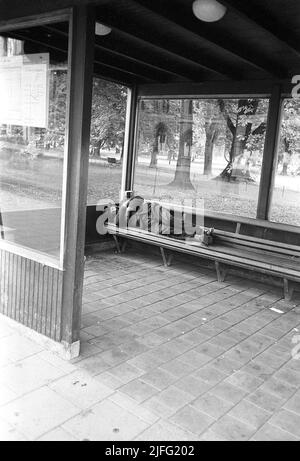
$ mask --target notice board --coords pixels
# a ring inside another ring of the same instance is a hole
[[[0,57],[0,124],[23,126],[27,126],[39,128],[47,128],[48,124],[49,88],[49,53],[35,54],[16,56]]]

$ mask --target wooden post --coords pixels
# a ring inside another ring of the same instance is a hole
[[[121,190],[121,199],[125,198],[125,191],[132,191],[133,187],[133,176],[135,149],[135,140],[137,117],[137,106],[138,102],[137,97],[137,87],[135,86],[128,90],[127,112],[126,117],[125,137],[124,142],[123,172]]]
[[[70,77],[68,155],[67,159],[64,189],[65,199],[65,222],[63,234],[64,240],[64,265],[62,313],[62,340],[71,350],[71,355],[79,355],[79,335],[81,323],[82,297],[84,270],[84,256],[87,194],[90,132],[94,52],[95,30],[95,23],[94,8],[82,5],[73,8],[69,37],[70,45],[71,73]]]
[[[273,89],[270,101],[269,111],[266,134],[262,168],[257,212],[257,219],[267,220],[269,218],[269,214],[272,197],[274,181],[277,163],[277,153],[280,129],[282,106],[281,88],[280,85],[276,85]]]

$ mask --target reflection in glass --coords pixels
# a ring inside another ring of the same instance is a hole
[[[50,34],[47,39],[50,46],[36,45],[32,37],[44,37],[41,28],[31,28],[0,37],[0,97],[1,101],[0,116],[0,216],[1,238],[27,248],[59,257],[60,245],[63,172],[63,165],[66,134],[68,70],[67,63],[68,38],[63,42],[61,51],[53,51]],[[59,24],[58,26],[67,29],[67,24]]]
[[[204,202],[206,212],[220,212],[249,217],[256,217],[260,179],[269,101],[265,99],[196,99],[192,100],[168,99],[141,99],[139,110],[139,120],[134,189],[135,193],[148,199],[181,204],[191,199],[195,204]]]
[[[286,99],[283,104],[283,108],[278,151],[277,162],[270,218],[273,221],[298,226],[300,226],[300,99]]]
[[[103,80],[98,78],[94,78],[93,85],[92,113],[91,126],[90,155],[89,171],[88,194],[88,205],[95,205],[102,199],[110,199],[118,202],[120,197],[124,143],[126,113],[127,101],[127,88],[116,83]]]

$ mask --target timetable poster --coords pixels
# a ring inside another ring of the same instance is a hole
[[[35,54],[16,56],[0,57],[0,124],[35,127],[38,128],[47,128],[48,122],[49,88],[48,69],[49,71],[49,54]]]

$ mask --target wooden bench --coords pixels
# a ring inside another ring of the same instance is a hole
[[[184,240],[180,240],[161,235],[154,234],[138,228],[120,228],[113,224],[107,224],[108,233],[114,238],[118,252],[124,251],[127,239],[150,244],[159,247],[163,260],[164,266],[170,266],[173,252],[177,252],[197,256],[214,261],[218,280],[221,282],[225,280],[229,266],[239,267],[244,269],[251,270],[283,279],[284,296],[287,300],[291,300],[294,290],[294,282],[300,282],[300,247],[295,245],[286,244],[240,234],[238,232],[232,233],[216,229],[214,233],[215,237],[214,242],[211,246],[207,247],[191,238]],[[237,225],[237,230],[241,227]]]

